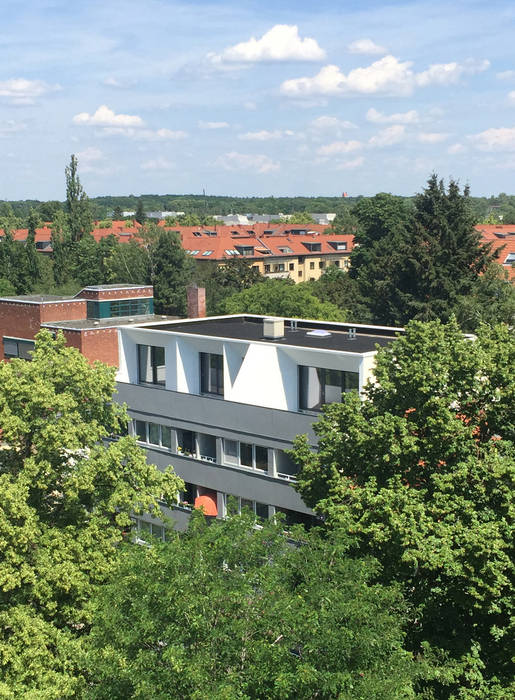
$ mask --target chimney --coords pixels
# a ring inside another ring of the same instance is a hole
[[[277,318],[263,318],[263,337],[267,339],[279,339],[284,337],[284,320]]]
[[[194,285],[187,286],[187,314],[188,318],[202,318],[206,317],[205,288]]]

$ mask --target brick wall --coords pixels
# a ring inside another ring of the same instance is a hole
[[[107,290],[91,290],[83,289],[79,294],[80,298],[97,301],[108,300],[115,300],[146,297],[153,297],[153,286],[144,286],[146,287],[113,289]]]

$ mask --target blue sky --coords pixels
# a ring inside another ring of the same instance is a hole
[[[0,47],[0,199],[64,198],[64,168],[72,152],[78,155],[81,178],[88,194],[201,193],[236,195],[367,195],[382,191],[408,195],[420,190],[431,171],[469,183],[475,196],[515,191],[515,3],[506,1],[392,2],[329,0],[310,1],[158,0],[73,0],[2,0],[2,36]]]

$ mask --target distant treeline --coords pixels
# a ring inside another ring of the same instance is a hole
[[[291,214],[295,212],[330,212],[341,213],[346,209],[351,207],[364,197],[360,196],[354,197],[244,197],[200,195],[180,195],[168,194],[162,195],[146,194],[139,197],[134,195],[124,196],[103,196],[90,199],[91,213],[96,220],[104,219],[116,209],[124,211],[136,211],[138,203],[142,204],[145,211],[177,211],[204,216],[236,214]],[[471,203],[478,221],[497,223],[502,215],[502,223],[508,224],[515,223],[515,195],[501,194],[489,197],[471,197]],[[7,204],[11,206],[15,216],[23,220],[27,218],[31,208],[38,212],[42,220],[52,220],[56,210],[64,209],[64,202],[54,201],[21,200],[0,202],[0,218],[3,209]],[[406,196],[406,202],[414,199]]]

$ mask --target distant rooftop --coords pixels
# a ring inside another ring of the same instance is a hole
[[[75,300],[69,296],[47,295],[14,295],[12,296],[0,297],[0,301],[15,301],[35,303],[44,303],[66,301],[70,301]]]
[[[92,290],[97,291],[119,289],[136,288],[145,288],[151,286],[150,284],[138,284],[122,283],[117,284],[112,284],[90,285],[85,287],[80,291],[88,290]]]
[[[79,330],[77,331],[111,328],[126,325],[137,325],[143,323],[155,323],[159,321],[173,321],[179,318],[176,316],[166,316],[151,314],[147,315],[138,315],[127,317],[115,317],[97,320],[95,319],[87,319],[60,321],[51,321],[42,324],[42,327],[55,328],[60,328],[70,330]]]
[[[153,330],[173,332],[250,341],[256,341],[281,345],[360,353],[370,352],[376,350],[376,345],[383,346],[389,344],[396,335],[403,332],[403,328],[395,328],[324,322],[285,319],[284,337],[277,339],[271,339],[263,337],[263,316],[215,317],[191,321],[180,321],[168,324],[164,323],[144,326]],[[308,335],[308,331],[325,330],[328,334],[318,335]]]

